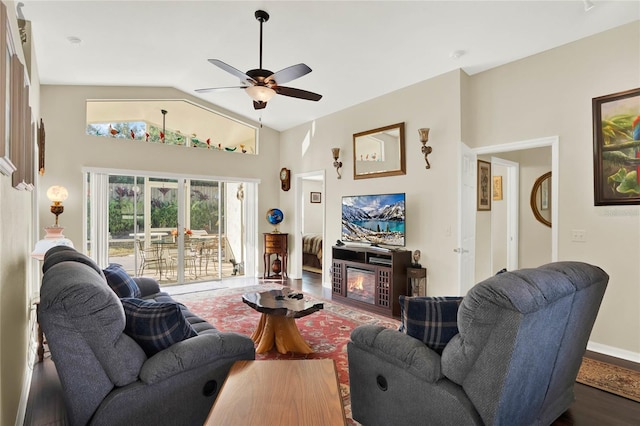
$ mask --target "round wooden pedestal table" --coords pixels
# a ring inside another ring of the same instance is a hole
[[[305,300],[302,293],[297,293],[288,288],[283,289],[256,293],[247,293],[242,296],[243,302],[262,314],[256,329],[252,336],[252,340],[256,343],[256,353],[264,353],[270,351],[274,346],[279,353],[285,354],[289,352],[305,354],[314,352],[301,335],[295,322],[295,318],[300,318],[315,312],[323,308],[323,304]]]

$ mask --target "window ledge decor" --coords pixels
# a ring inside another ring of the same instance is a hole
[[[218,113],[186,100],[87,100],[86,134],[91,135],[126,140],[133,142],[144,142],[247,154],[257,154],[257,128]]]

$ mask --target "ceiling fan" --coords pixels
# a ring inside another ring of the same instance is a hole
[[[303,63],[297,64],[283,69],[275,73],[271,71],[262,68],[262,29],[263,23],[268,21],[269,17],[268,13],[262,10],[255,11],[255,17],[260,23],[260,55],[259,68],[250,70],[245,73],[233,67],[218,59],[208,59],[210,63],[235,76],[240,78],[241,86],[196,89],[195,91],[199,93],[206,93],[214,91],[239,88],[244,89],[253,100],[254,109],[258,110],[266,107],[268,101],[277,94],[306,100],[317,101],[321,99],[322,95],[300,89],[282,86],[280,84],[286,83],[310,73],[313,70]]]

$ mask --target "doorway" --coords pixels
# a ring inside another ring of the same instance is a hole
[[[295,247],[292,253],[293,262],[292,273],[292,278],[302,278],[303,272],[320,276],[324,284],[326,275],[324,264],[326,244],[324,244],[325,228],[325,172],[325,170],[298,174],[294,176],[295,182],[295,206],[296,220],[294,225],[295,233]]]
[[[551,204],[556,207],[552,211],[552,223],[556,225],[551,227],[551,262],[558,260],[558,225],[559,198],[558,194],[559,182],[559,138],[555,136],[542,138],[476,148],[471,149],[461,142],[460,157],[460,171],[461,175],[459,183],[460,208],[459,213],[460,222],[459,243],[455,250],[459,257],[459,291],[462,296],[477,282],[476,275],[471,265],[475,265],[476,259],[476,237],[478,233],[476,227],[476,186],[473,179],[476,169],[476,160],[479,155],[489,155],[542,147],[551,147],[551,170],[553,175],[551,193]]]
[[[148,174],[112,171],[105,172],[90,170],[85,172],[88,189],[86,203],[86,250],[100,265],[119,263],[133,276],[152,276],[162,285],[169,285],[218,280],[229,277],[242,276],[255,270],[255,259],[247,256],[256,242],[246,230],[256,218],[254,213],[256,203],[249,203],[245,194],[256,196],[255,183],[224,180],[207,177],[183,176],[170,176],[157,173]]]

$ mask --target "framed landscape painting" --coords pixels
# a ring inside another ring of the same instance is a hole
[[[594,175],[594,205],[640,205],[640,88],[638,88],[592,99],[593,117]]]

